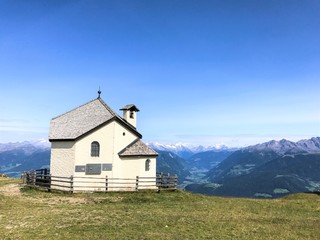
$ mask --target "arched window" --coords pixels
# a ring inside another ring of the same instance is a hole
[[[150,159],[147,159],[145,163],[145,171],[149,171],[150,169],[150,161],[151,163]]]
[[[100,146],[98,142],[96,141],[95,141],[91,143],[91,157],[99,157],[100,150]]]

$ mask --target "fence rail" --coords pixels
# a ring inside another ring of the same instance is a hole
[[[71,176],[67,177],[63,176],[57,176],[51,175],[49,169],[41,169],[38,170],[23,172],[21,176],[24,184],[28,186],[47,189],[48,191],[53,190],[57,190],[71,192],[101,192],[122,191],[126,191],[155,190],[159,191],[168,190],[177,190],[178,182],[178,177],[175,175],[165,174],[161,173],[156,175],[156,177],[142,177],[138,176],[135,178],[110,178],[107,176],[103,177],[81,176]]]

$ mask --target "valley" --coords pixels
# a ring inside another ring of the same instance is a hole
[[[289,194],[303,192],[320,192],[320,137],[294,142],[285,140],[277,141],[273,141],[239,149],[230,149],[224,146],[219,148],[212,147],[173,145],[148,144],[159,153],[157,160],[157,172],[176,174],[179,178],[179,188],[192,192],[210,195],[225,196],[259,198],[277,198]],[[6,145],[0,144],[0,173],[4,173],[11,177],[19,178],[22,171],[49,167],[50,159],[50,150],[49,145],[27,142],[23,143]]]

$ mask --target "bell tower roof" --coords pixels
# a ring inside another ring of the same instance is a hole
[[[122,110],[126,110],[138,112],[141,111],[133,104],[129,104],[120,109],[120,110],[124,111]]]

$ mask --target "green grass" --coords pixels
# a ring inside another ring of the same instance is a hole
[[[21,183],[20,179],[13,178],[1,177],[0,178],[0,187],[6,185],[16,183]]]
[[[9,180],[0,180],[0,239],[153,239],[304,239],[318,239],[320,235],[320,196],[313,194],[303,194],[289,195],[281,199],[266,200],[214,197],[193,194],[181,191],[173,192],[145,192],[94,194],[68,194],[56,192],[51,193],[30,189],[24,189],[16,196],[1,190],[20,180]]]

